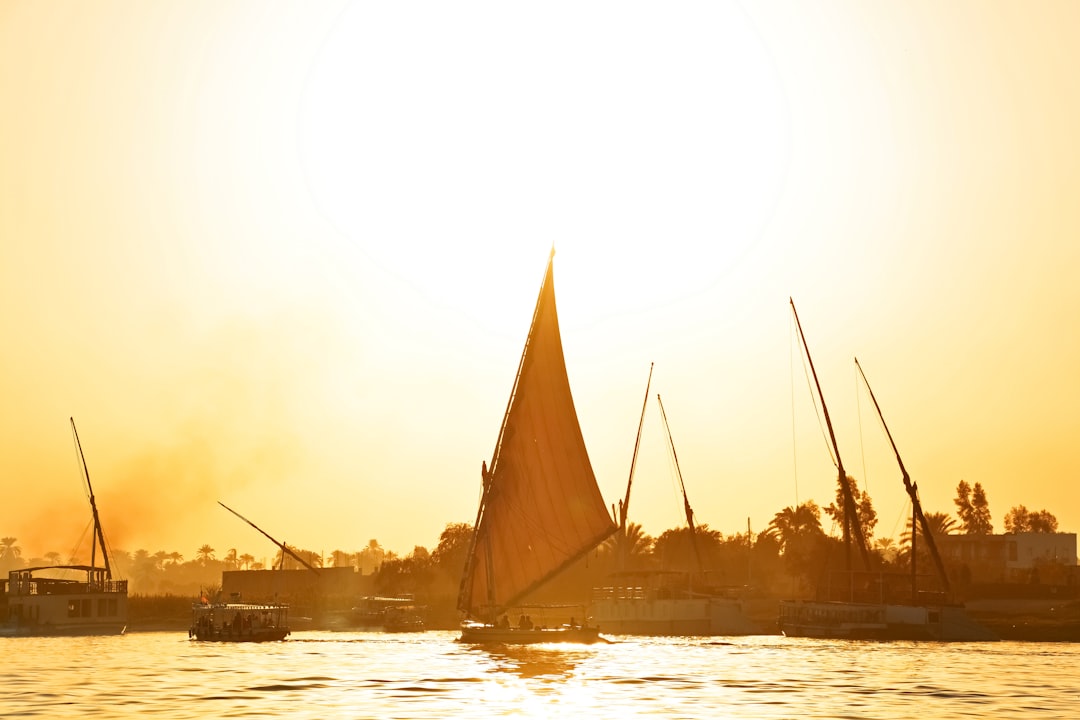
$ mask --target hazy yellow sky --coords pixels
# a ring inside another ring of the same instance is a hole
[[[26,556],[73,549],[88,518],[67,417],[75,416],[110,542],[117,548],[177,551],[190,559],[201,544],[271,556],[269,542],[215,504],[221,499],[287,543],[316,551],[358,550],[372,538],[400,553],[435,544],[445,523],[475,517],[481,461],[490,458],[551,246],[567,364],[582,427],[604,497],[613,504],[624,492],[648,368],[652,360],[696,519],[726,533],[764,528],[774,513],[799,499],[829,503],[836,484],[792,338],[788,296],[795,298],[849,470],[869,489],[880,514],[877,536],[899,536],[907,507],[899,476],[851,359],[858,355],[928,511],[950,511],[959,479],[986,486],[996,529],[1012,505],[1051,510],[1067,532],[1080,530],[1080,202],[1080,4],[1072,2],[767,2],[599,3],[4,2],[0,7],[0,452],[0,535],[17,537]],[[682,522],[656,400],[650,400],[630,516],[655,535]]]

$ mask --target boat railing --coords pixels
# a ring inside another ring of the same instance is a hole
[[[601,587],[594,587],[592,591],[592,598],[594,601],[607,600],[641,600],[646,598],[648,593],[646,588],[639,586],[603,586]]]
[[[946,599],[946,593],[936,586],[932,575],[920,575],[913,578],[909,573],[883,572],[876,573],[839,571],[831,574],[825,588],[819,588],[818,599],[827,601],[903,605],[942,605]]]

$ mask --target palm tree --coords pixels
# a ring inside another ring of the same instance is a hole
[[[895,557],[897,553],[896,543],[894,539],[890,537],[882,537],[876,539],[874,543],[874,549],[881,553],[881,556],[888,562],[892,561]]]
[[[50,551],[45,554],[45,558],[48,563],[52,565],[59,565],[62,557],[61,554],[55,551]]]
[[[371,539],[368,544],[359,554],[359,563],[362,571],[373,572],[387,558],[384,550],[376,539]]]
[[[339,550],[334,550],[331,554],[331,560],[333,567],[338,568],[351,566],[353,555],[349,553]]]
[[[950,534],[960,527],[956,519],[946,513],[934,512],[924,514],[931,533],[934,538]],[[898,550],[896,554],[896,560],[905,564],[910,564],[911,548],[911,531],[910,526],[901,535]],[[918,562],[923,563],[926,545],[922,528],[920,524],[917,528],[916,541],[918,545]]]
[[[926,520],[932,534],[935,538],[945,535],[951,534],[958,529],[958,524],[955,518],[946,513],[936,512],[924,513]],[[911,532],[910,527],[901,534],[900,543],[900,548],[910,548],[911,540]],[[920,524],[918,528],[917,540],[923,538],[923,532]]]
[[[15,544],[18,538],[12,537],[0,538],[0,559],[6,559],[11,560],[21,557],[21,547]]]
[[[820,517],[820,510],[815,502],[811,500],[796,506],[789,506],[775,514],[765,533],[778,541],[781,547],[785,552],[792,546],[796,545],[801,539],[823,535]]]
[[[205,566],[210,561],[215,559],[215,549],[207,544],[205,544],[199,548],[196,553],[196,559],[200,561]]]
[[[183,555],[176,551],[172,551],[174,552],[169,553],[168,557],[172,565],[176,565],[180,563],[183,559]]]
[[[644,533],[640,524],[632,522],[619,530],[605,541],[601,547],[601,551],[616,561],[624,564],[625,568],[631,568],[635,567],[648,557],[654,546],[654,539]]]
[[[242,569],[250,569],[255,560],[254,556],[246,553],[239,556],[238,560]]]
[[[239,566],[238,559],[237,550],[232,547],[227,553],[224,559],[225,567],[227,570],[235,569]]]

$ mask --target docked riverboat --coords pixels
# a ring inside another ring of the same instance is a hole
[[[11,570],[6,581],[0,581],[0,636],[98,635],[123,634],[127,627],[127,581],[114,579],[93,489],[73,419],[71,427],[81,463],[92,515],[91,561],[89,565],[75,564],[40,566]],[[99,547],[102,565],[97,565]]]

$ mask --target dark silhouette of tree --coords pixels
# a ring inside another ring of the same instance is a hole
[[[358,553],[358,566],[362,572],[370,573],[374,572],[385,559],[386,553],[377,540],[373,538],[369,540],[368,545]]]
[[[448,523],[440,535],[439,541],[432,554],[432,561],[435,566],[457,582],[463,571],[472,535],[472,526],[467,523]]]
[[[860,491],[853,476],[847,475],[845,479],[855,504],[857,517],[862,533],[868,544],[872,542],[873,530],[877,523],[877,514],[873,506],[869,494]],[[843,497],[843,488],[837,484],[835,501],[826,507],[824,511],[840,528],[844,527],[846,513]]]
[[[353,562],[354,554],[339,550],[333,550],[330,555],[330,559],[331,567],[338,568],[353,566]]]
[[[655,542],[653,538],[644,533],[640,524],[631,522],[617,531],[602,544],[600,548],[601,554],[611,570],[619,569],[622,563],[622,569],[642,569],[648,564]]]
[[[935,512],[930,512],[924,514],[934,539],[951,534],[957,529],[957,520],[947,513]],[[907,528],[901,535],[896,560],[899,564],[910,566],[911,534],[911,528],[909,524]],[[927,567],[931,560],[921,525],[917,525],[916,536],[916,542],[918,549],[918,562]]]
[[[21,565],[21,557],[22,551],[21,547],[17,545],[17,538],[11,536],[0,538],[0,567],[7,568],[15,568]]]
[[[890,563],[894,561],[898,553],[897,543],[892,537],[882,537],[874,540],[873,550],[880,554],[883,561]]]
[[[989,535],[993,533],[993,527],[986,494],[980,483],[976,482],[973,488],[964,480],[960,480],[957,489],[957,496],[954,500],[963,533],[977,535]]]
[[[688,526],[666,530],[653,542],[653,556],[661,569],[688,572],[709,571],[715,569],[718,550],[724,536],[718,531],[709,529],[706,523],[696,524],[693,536]],[[700,554],[703,567],[699,569],[695,552]],[[695,542],[697,546],[696,552],[694,548]]]
[[[1023,505],[1019,505],[1012,508],[1004,518],[1005,532],[1009,534],[1024,533],[1056,533],[1058,526],[1058,522],[1055,516],[1045,510],[1031,512]]]
[[[215,560],[215,549],[207,544],[205,544],[199,548],[196,553],[196,559],[205,566],[210,561]]]
[[[786,553],[788,549],[792,549],[805,539],[824,535],[820,518],[820,509],[813,500],[794,506],[789,506],[774,515],[765,532],[769,537],[773,538],[779,543],[781,551]]]
[[[292,570],[303,569],[304,565],[300,562],[291,554],[285,553],[279,548],[274,559],[274,567]],[[309,565],[316,568],[323,567],[323,559],[320,553],[289,546],[289,550]],[[284,563],[282,565],[282,555],[285,554]]]

